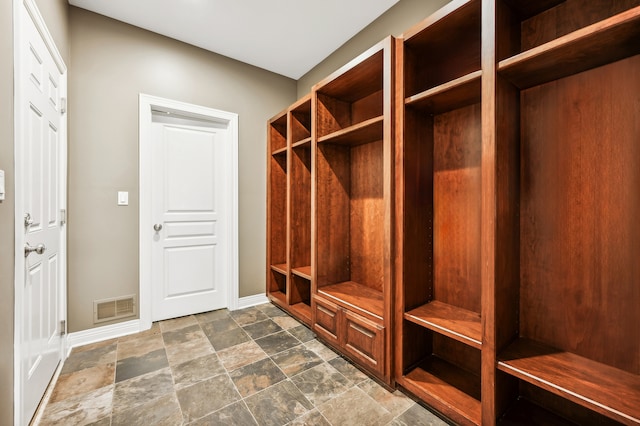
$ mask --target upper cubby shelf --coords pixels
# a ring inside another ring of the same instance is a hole
[[[640,5],[610,16],[605,14],[618,10],[612,7],[598,9],[598,15],[604,15],[600,21],[591,22],[584,19],[574,24],[569,17],[572,13],[572,7],[578,7],[581,2],[575,1],[561,4],[521,22],[517,32],[514,25],[498,28],[498,39],[503,40],[504,48],[498,50],[511,52],[511,56],[499,58],[498,73],[521,89],[528,88],[575,74],[640,53]],[[530,27],[544,28],[557,36],[541,38],[532,36]],[[507,45],[509,39],[521,39],[520,46]]]
[[[468,104],[477,102],[480,96],[479,85],[479,74],[481,67],[481,0],[458,0],[450,3],[439,11],[404,34],[404,53],[405,65],[404,69],[405,97],[409,99],[416,97],[424,100],[434,94],[442,94],[449,90],[458,91],[453,94]],[[444,99],[436,97],[435,101]],[[468,90],[472,85],[474,90]],[[473,81],[473,85],[466,84]]]
[[[271,153],[274,155],[287,150],[287,115],[286,111],[280,114],[269,123],[269,136]]]
[[[298,103],[293,105],[290,112],[290,128],[292,147],[295,144],[305,141],[310,141],[311,133],[311,105],[310,96],[308,95],[301,99]]]
[[[317,120],[316,125],[318,142],[329,142],[355,144],[365,143],[369,141],[382,139],[381,124],[384,118],[385,76],[391,71],[385,68],[385,48],[390,45],[392,39],[388,38],[367,51],[314,87],[317,94]],[[360,142],[355,142],[355,138],[361,137],[365,138]]]

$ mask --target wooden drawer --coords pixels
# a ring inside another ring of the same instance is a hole
[[[360,362],[364,365],[382,374],[384,373],[384,327],[383,327],[349,311],[345,311],[344,326],[344,346],[349,355]]]
[[[315,320],[314,329],[316,333],[334,345],[340,345],[341,341],[340,336],[342,310],[337,305],[318,298],[314,298]]]

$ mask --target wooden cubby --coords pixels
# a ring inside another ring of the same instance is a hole
[[[466,425],[640,425],[640,172],[640,0],[454,0],[397,39],[388,38],[314,86],[309,102],[298,103],[269,122],[269,289],[272,300],[284,307],[309,311],[312,327],[319,337],[390,387],[396,384],[455,423]]]
[[[314,276],[317,290],[313,297],[322,301],[314,308],[321,311],[319,316],[328,320],[324,334],[322,320],[317,324],[318,334],[361,365],[371,371],[384,381],[390,384],[390,344],[385,331],[391,324],[391,296],[392,266],[389,254],[391,249],[392,163],[393,159],[392,114],[393,53],[396,39],[389,37],[319,83],[312,89],[315,106],[315,146],[316,152],[315,199],[315,261]]]
[[[496,184],[495,203],[499,224],[495,236],[495,274],[492,296],[497,367],[494,406],[488,408],[497,418],[518,416],[549,412],[575,424],[606,424],[603,417],[625,424],[640,424],[640,269],[640,226],[636,225],[640,204],[637,189],[640,185],[640,154],[638,117],[640,106],[640,1],[569,0],[541,2],[533,8],[530,1],[496,0],[496,72],[491,83],[495,88],[495,120]]]
[[[269,213],[267,230],[268,236],[268,297],[279,306],[306,324],[311,325],[311,152],[311,102],[309,94],[269,121],[269,151],[271,155],[268,172],[269,176],[268,199]]]
[[[396,378],[398,384],[459,424],[481,424],[480,365],[482,344],[481,227],[482,176],[481,169],[482,135],[481,96],[480,26],[481,1],[453,2],[405,34],[402,52],[398,54],[404,85],[403,98],[397,101],[403,128],[396,145],[402,149],[401,166],[396,169],[397,243],[397,329]]]

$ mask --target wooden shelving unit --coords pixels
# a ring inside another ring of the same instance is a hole
[[[315,189],[315,273],[316,291],[311,299],[316,300],[314,328],[320,337],[387,383],[391,383],[390,333],[385,332],[391,325],[392,307],[391,303],[392,267],[388,253],[391,247],[392,166],[393,156],[392,136],[393,56],[396,40],[389,37],[319,83],[312,89],[315,106],[315,124],[316,174],[314,179]]]
[[[312,95],[269,121],[268,232],[268,292],[271,300],[309,323],[318,336],[385,384],[401,388],[460,425],[640,425],[640,195],[640,0],[454,0],[397,39],[387,38],[313,87]]]
[[[548,2],[535,10],[526,11],[528,1],[496,0],[495,28],[486,30],[487,36],[496,31],[495,71],[484,83],[495,88],[495,98],[485,99],[495,107],[495,136],[483,142],[495,145],[494,208],[501,228],[495,228],[493,251],[483,255],[495,259],[493,279],[487,281],[491,288],[492,346],[497,349],[495,357],[487,357],[487,365],[498,360],[493,403],[486,407],[491,419],[518,415],[518,406],[538,407],[577,424],[605,424],[603,417],[625,424],[640,424],[640,291],[640,269],[636,267],[640,252],[640,227],[636,226],[640,202],[635,189],[640,185],[637,117],[640,112],[640,78],[640,1],[571,0]]]
[[[481,172],[482,131],[481,108],[480,1],[454,1],[433,16],[407,32],[404,37],[400,74],[403,80],[404,94],[398,104],[403,130],[397,143],[402,149],[402,166],[396,169],[397,192],[398,248],[399,252],[396,330],[397,352],[396,379],[399,385],[456,422],[462,424],[481,424],[480,365],[482,342],[481,313],[481,273],[480,238],[482,185]]]
[[[268,244],[269,284],[267,294],[272,301],[306,324],[311,325],[311,275],[310,271],[311,259],[311,102],[308,95],[269,121],[269,149],[272,159],[269,164],[270,185],[268,191],[269,216],[268,221]]]

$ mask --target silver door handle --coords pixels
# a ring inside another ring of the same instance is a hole
[[[162,224],[154,224],[153,229],[157,232],[161,231],[163,227]]]
[[[39,244],[36,246],[32,246],[28,243],[25,243],[25,258],[29,256],[32,252],[35,252],[40,255],[44,253],[47,247],[43,244]]]

